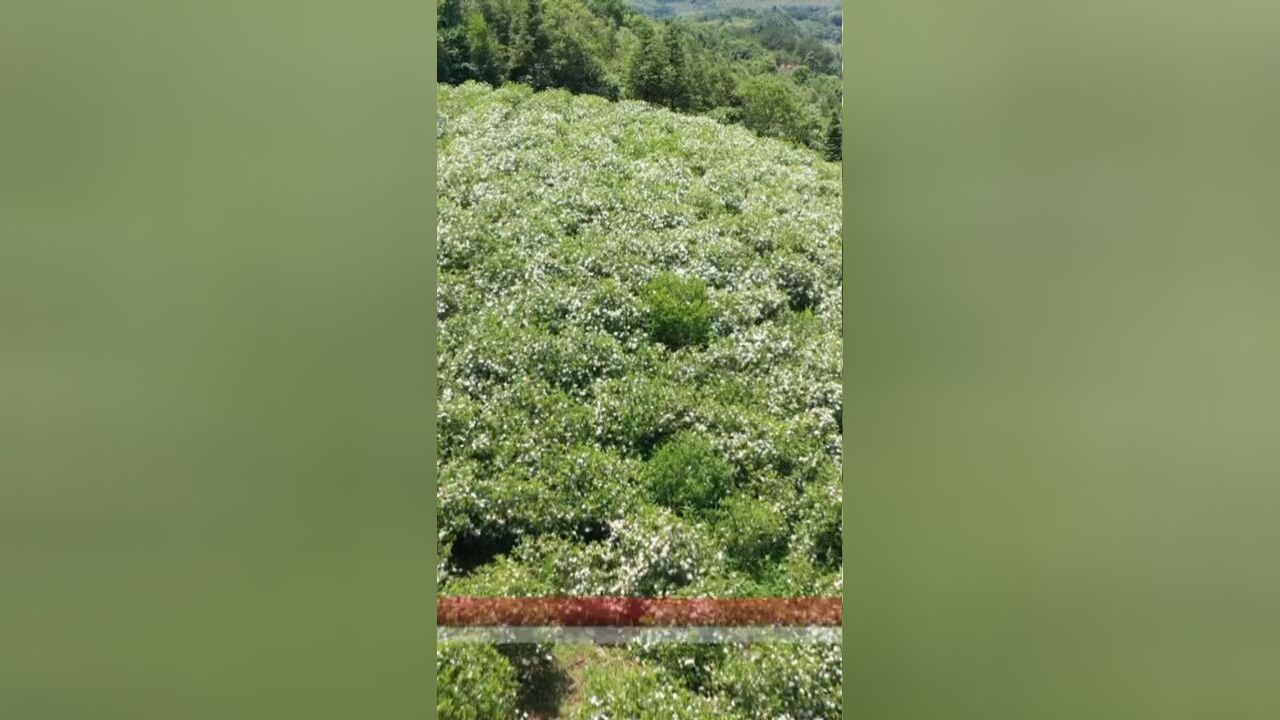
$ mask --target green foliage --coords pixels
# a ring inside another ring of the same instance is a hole
[[[740,109],[736,107],[726,106],[719,106],[706,113],[707,116],[723,124],[732,124],[739,123],[741,116]]]
[[[817,120],[840,105],[839,63],[832,48],[838,48],[838,27],[832,39],[830,24],[776,10],[656,21],[634,12],[623,0],[444,0],[438,4],[437,80],[456,85],[473,79],[494,86],[512,82],[529,84],[537,89],[559,88],[616,99],[637,99],[682,112],[712,113],[722,122],[742,123],[762,134],[823,150],[825,126]]]
[[[437,683],[437,715],[442,720],[495,720],[515,717],[518,685],[515,671],[509,661],[491,646],[481,645],[440,643],[437,647],[436,661]]]
[[[742,646],[716,645],[661,645],[637,648],[627,655],[613,655],[587,669],[582,688],[584,700],[569,716],[574,720],[640,720],[676,718],[691,720],[747,720],[789,718],[796,720],[837,720],[843,716],[841,652],[839,646],[773,643]]]
[[[679,387],[669,380],[657,377],[632,377],[625,380],[605,382],[597,386],[594,414],[602,420],[599,436],[601,441],[624,448],[637,456],[647,456],[659,442],[687,425],[697,399],[689,389]]]
[[[660,35],[651,23],[641,23],[637,29],[638,46],[631,56],[629,65],[627,86],[629,97],[666,106],[665,85],[667,79],[665,69],[666,59],[660,51]]]
[[[704,438],[689,432],[682,432],[659,447],[645,467],[646,483],[656,502],[681,514],[693,514],[714,508],[731,488],[734,470]]]
[[[643,300],[649,319],[650,338],[672,349],[705,343],[711,334],[712,308],[708,299],[705,283],[699,279],[682,277],[671,272],[660,272],[643,289]]]
[[[442,580],[488,577],[491,587],[529,583],[543,589],[681,587],[730,573],[714,559],[717,541],[710,516],[691,525],[644,512],[657,468],[696,437],[712,470],[702,486],[667,478],[655,483],[672,506],[699,516],[733,491],[780,503],[788,547],[799,548],[800,586],[826,583],[835,532],[809,487],[838,478],[840,389],[839,170],[784,145],[760,141],[744,131],[632,104],[510,86],[496,90],[469,85],[440,89],[440,286],[439,520]],[[531,540],[562,538],[564,563],[590,556],[592,572],[577,579],[558,570],[527,574],[510,565]],[[652,563],[629,575],[627,553],[647,553],[639,534],[671,527],[690,565],[684,569]]]
[[[734,716],[729,714],[714,701],[689,691],[658,669],[617,660],[590,668],[586,673],[583,693],[587,700],[570,716],[571,720],[734,720]]]
[[[663,673],[676,680],[687,689],[703,694],[710,693],[712,679],[716,670],[730,653],[731,647],[725,644],[713,643],[694,643],[688,644],[666,643],[653,643],[646,645],[637,645],[632,648],[632,656],[640,660],[656,665]]]
[[[816,144],[821,124],[815,108],[807,100],[801,88],[786,78],[776,75],[761,74],[748,77],[743,80],[738,90],[742,104],[742,124],[764,136],[781,138],[803,145]]]
[[[611,29],[606,22],[592,13],[590,9],[579,0],[541,0],[542,15],[538,22],[540,52],[535,60],[531,81],[536,88],[564,88],[574,92],[589,93],[613,98],[617,96],[617,85],[606,77],[603,55],[611,40]]]
[[[662,596],[673,594],[713,573],[719,561],[713,540],[705,528],[695,521],[679,517],[663,508],[646,505],[638,507],[630,516],[609,522],[607,539],[578,547],[564,567],[567,586],[572,594],[587,595]]]
[[[696,100],[695,75],[689,69],[688,51],[679,25],[666,24],[656,28],[643,23],[640,27],[639,46],[631,57],[628,76],[628,90],[631,97],[643,100],[675,110],[690,110]]]
[[[710,683],[715,694],[731,712],[745,718],[793,718],[797,720],[828,720],[842,717],[842,672],[839,646],[774,643],[748,646],[738,653],[732,654],[716,668]]]
[[[500,49],[491,34],[486,19],[482,13],[474,11],[467,15],[464,26],[466,48],[469,50],[469,61],[470,71],[479,79],[494,86],[502,80],[502,69],[500,65]]]
[[[731,561],[739,568],[751,572],[758,572],[776,562],[786,549],[787,531],[782,508],[761,499],[739,496],[734,496],[726,501],[723,513],[717,524],[717,532]]]
[[[797,508],[793,539],[794,547],[809,562],[820,568],[837,571],[842,565],[842,483],[838,474],[827,468],[820,478],[804,486]]]
[[[842,133],[841,120],[839,114],[833,113],[828,129],[824,145],[825,155],[828,160],[835,161],[840,161],[842,158]]]
[[[678,114],[644,103],[508,84],[495,88],[468,83],[439,89],[439,259],[438,576],[443,594],[490,596],[607,595],[819,595],[839,593],[841,348],[839,166],[800,148],[706,118]],[[457,714],[477,697],[507,701],[514,672],[516,713],[567,717],[681,717],[750,720],[791,704],[814,713],[790,717],[831,718],[785,681],[797,672],[820,672],[804,691],[831,698],[835,676],[804,659],[795,667],[757,663],[779,678],[757,678],[740,658],[748,649],[730,645],[716,649],[601,650],[609,672],[561,666],[535,646],[503,647],[475,662],[498,680],[485,692],[448,686],[477,684],[457,667],[442,676],[443,695]],[[571,672],[576,674],[572,696],[545,697]],[[488,21],[488,33],[501,39],[523,26]],[[490,702],[483,718],[520,717]]]

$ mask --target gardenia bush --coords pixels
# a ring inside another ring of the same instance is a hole
[[[437,648],[437,708],[441,717],[459,720],[493,720],[514,718],[516,714],[517,684],[515,671],[507,659],[492,647],[467,644],[443,644]]]
[[[593,594],[715,596],[839,594],[841,361],[840,167],[816,153],[701,117],[678,115],[637,102],[471,84],[439,88],[439,574],[442,594],[501,595]],[[679,668],[641,648],[612,650],[617,672],[590,672],[578,679],[592,690],[561,710],[567,718],[838,718],[839,651],[762,646],[691,655]],[[659,689],[677,714],[632,710]],[[497,678],[490,696],[507,699],[506,671],[494,661]],[[465,718],[456,687],[446,717]]]

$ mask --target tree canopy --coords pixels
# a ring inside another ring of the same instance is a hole
[[[782,11],[735,11],[715,15],[656,20],[632,10],[623,0],[440,0],[438,20],[438,80],[452,85],[472,80],[496,86],[516,81],[538,89],[557,88],[614,99],[639,99],[675,111],[706,114],[722,122],[743,124],[757,132],[825,152],[828,127],[823,119],[840,105],[838,45],[831,40],[831,25]]]

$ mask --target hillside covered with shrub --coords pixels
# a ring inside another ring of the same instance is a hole
[[[508,84],[498,89],[471,83],[439,87],[438,149],[439,241],[439,581],[443,595],[801,596],[841,593],[841,359],[840,166],[817,153],[703,117],[676,114],[647,104]],[[655,648],[599,649],[588,663],[536,646],[482,648],[443,645],[439,653],[441,717],[508,717],[518,706],[545,718],[839,718],[839,647],[669,645]],[[668,701],[655,705],[652,689],[661,687]]]

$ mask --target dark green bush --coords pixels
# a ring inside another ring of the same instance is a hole
[[[748,497],[734,497],[725,501],[723,514],[718,523],[718,533],[734,566],[749,571],[756,571],[771,563],[776,562],[786,549],[784,518],[781,512],[766,501]]]
[[[716,507],[730,489],[733,477],[733,468],[705,439],[691,432],[681,432],[659,447],[644,468],[647,485],[655,501],[682,514],[693,514]]]
[[[531,717],[552,717],[558,714],[560,699],[569,689],[570,679],[564,671],[556,662],[552,653],[553,645],[544,644],[517,643],[497,645],[497,650],[511,663],[518,685],[516,705],[521,711],[519,715],[497,717],[493,720],[524,720]]]
[[[437,677],[438,681],[437,714],[443,720],[497,720],[515,717],[518,685],[515,671],[508,660],[493,647],[485,645],[468,645],[442,644],[437,647]]]
[[[704,281],[697,278],[685,278],[670,272],[661,272],[645,285],[642,296],[648,314],[650,337],[672,349],[705,343],[710,336],[712,311]]]

